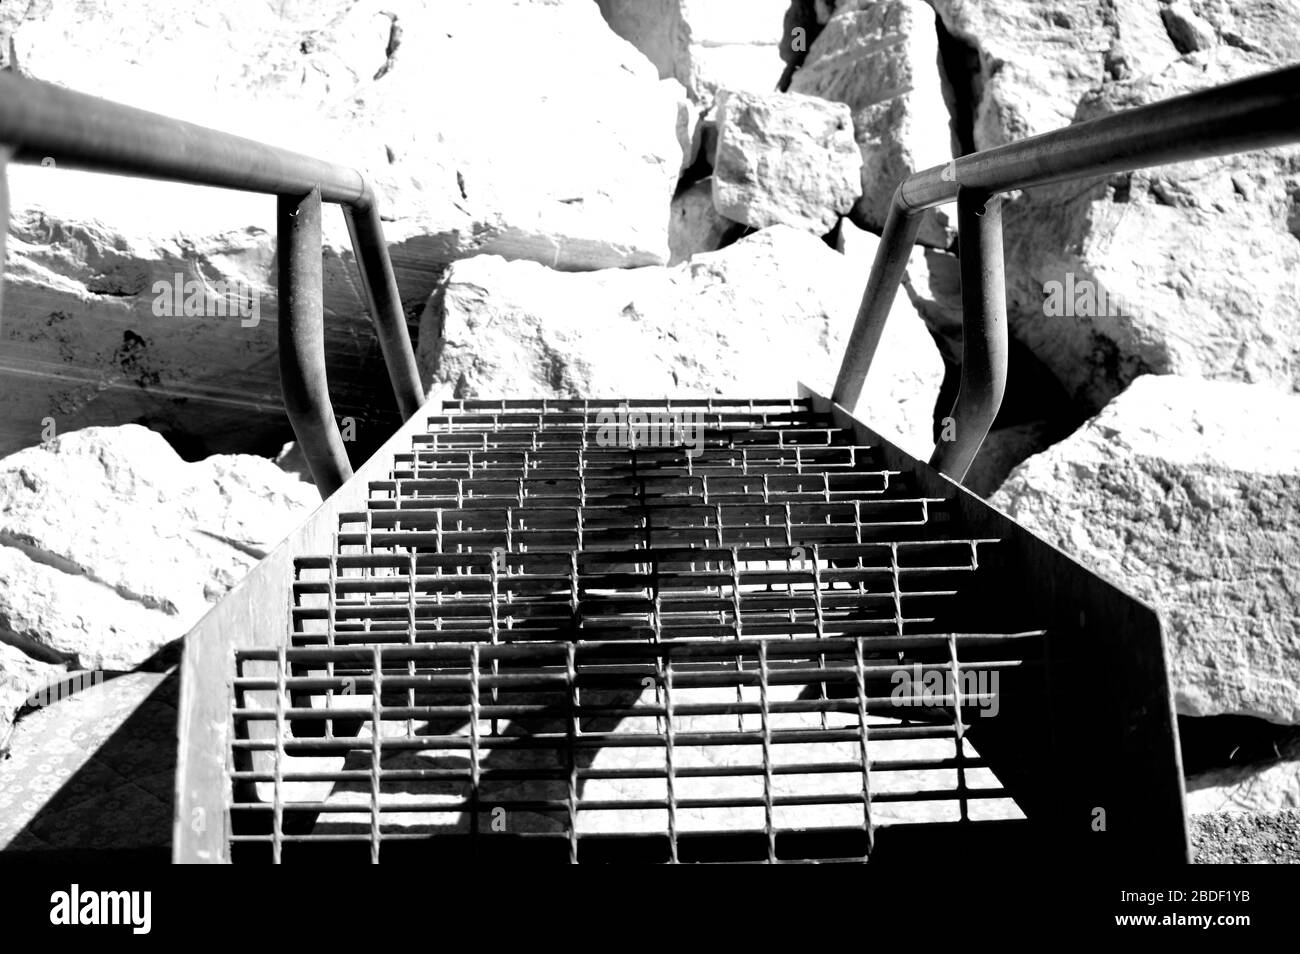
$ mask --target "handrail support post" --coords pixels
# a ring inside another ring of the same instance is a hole
[[[855,322],[845,347],[845,353],[832,394],[833,401],[853,413],[861,397],[867,375],[879,345],[899,287],[902,282],[921,223],[921,214],[908,210],[902,202],[900,194],[896,193],[890,208]]]
[[[278,270],[279,317],[278,322],[279,363],[283,398],[292,427],[322,498],[328,498],[352,476],[352,469],[336,422],[327,384],[324,339],[321,192],[317,189],[304,196],[282,195],[277,197]]]
[[[951,412],[951,425],[938,443],[929,462],[932,468],[961,483],[980,449],[998,413],[1005,393],[1008,359],[1008,336],[1004,271],[1001,196],[961,187],[957,195],[961,286],[963,313],[962,360],[959,390]]]
[[[379,342],[402,419],[406,420],[413,416],[424,403],[424,394],[390,257],[387,252],[378,207],[368,194],[367,201],[357,208],[345,205],[343,209],[361,277],[367,307]]]

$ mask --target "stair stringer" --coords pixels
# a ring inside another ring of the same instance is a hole
[[[1075,858],[1114,861],[1123,856],[1174,863],[1191,862],[1181,755],[1161,617],[1153,608],[1053,546],[959,484],[905,453],[841,406],[801,385],[801,396],[811,398],[816,410],[830,414],[838,426],[852,430],[859,442],[877,445],[889,467],[912,475],[924,494],[947,501],[960,516],[968,533],[1003,540],[986,562],[994,574],[993,593],[1020,598],[1026,624],[1047,629],[1048,694],[1045,709],[1016,706],[1015,686],[1001,694],[1013,707],[985,725],[973,725],[969,736],[1031,820],[1044,825],[1053,839],[1046,849],[1056,856],[1064,848]],[[1048,752],[1032,750],[1045,734],[1053,740]]]
[[[295,558],[304,554],[333,552],[340,514],[365,509],[370,482],[386,478],[398,453],[409,451],[414,435],[428,431],[428,416],[441,413],[442,400],[433,398],[405,422],[345,484],[317,508],[189,631],[185,638],[181,670],[173,848],[173,861],[193,863],[229,863],[228,765],[233,694],[233,648],[277,648],[288,643]],[[275,723],[262,723],[273,732]]]

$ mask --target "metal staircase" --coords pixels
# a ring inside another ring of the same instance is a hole
[[[182,670],[174,857],[183,862],[330,860],[760,862],[1004,863],[1010,860],[1188,860],[1180,759],[1159,617],[959,486],[1000,406],[1008,358],[998,194],[1035,185],[1265,147],[1300,140],[1300,66],[1079,124],[916,173],[899,186],[833,395],[758,401],[470,401],[425,405],[373,193],[354,170],[3,73],[0,80],[0,161],[40,162],[276,194],[278,203],[281,376],[287,411],[325,502],[187,635]],[[964,310],[963,380],[952,414],[956,435],[921,464],[852,416],[924,210],[957,202]],[[323,201],[344,206],[372,315],[405,425],[353,475],[334,423],[324,371],[319,215]],[[674,421],[652,441],[601,430],[607,414]]]
[[[816,395],[803,398],[744,401],[467,401],[427,408],[202,623],[185,654],[178,852],[180,860],[284,861],[453,859],[464,862],[808,862],[910,859],[919,851],[996,850],[1005,858],[1073,845],[1082,858],[1138,852],[1185,858],[1181,779],[1157,617]],[[641,444],[634,428],[612,444],[599,421],[626,414],[698,424],[693,443]]]
[[[465,402],[443,409],[393,462],[390,479],[371,482],[365,511],[342,513],[333,553],[295,558],[291,640],[275,650],[234,649],[233,852],[288,860],[320,846],[365,848],[376,862],[395,842],[417,840],[436,853],[449,837],[461,851],[499,850],[503,841],[534,857],[576,861],[630,854],[650,861],[866,859],[872,847],[874,806],[953,820],[1019,812],[965,739],[966,724],[995,709],[996,692],[970,696],[959,689],[995,686],[1008,668],[1040,666],[1042,632],[957,632],[962,591],[979,578],[980,553],[998,541],[963,538],[946,507],[805,401],[634,402],[633,415],[700,422],[699,446],[601,446],[600,416],[629,411],[597,402]],[[910,743],[920,758],[879,758]],[[911,712],[921,720],[902,724],[881,715]]]

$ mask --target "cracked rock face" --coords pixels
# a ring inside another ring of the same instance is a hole
[[[862,194],[853,208],[853,224],[879,232],[884,226],[897,185],[913,173],[953,159],[948,112],[940,82],[939,43],[933,11],[920,0],[841,0],[811,47],[801,67],[790,82],[790,90],[846,104],[853,113],[854,134],[862,153]],[[930,246],[947,247],[949,240],[945,216],[931,211],[923,220],[919,241]]]
[[[976,97],[973,136],[974,149],[986,149],[1064,126],[1074,121],[1077,105],[1089,90],[1103,81],[1159,72],[1180,55],[1161,20],[1159,3],[1148,0],[982,0],[930,0],[948,32],[978,52],[980,71],[972,80]]]
[[[302,0],[221,12],[201,0],[147,0],[134,4],[50,0],[42,11],[9,27],[22,72],[159,112],[190,117],[220,128],[357,168],[373,178],[392,222],[389,239],[419,239],[424,255],[444,262],[480,251],[526,257],[575,269],[662,263],[667,258],[666,220],[661,208],[670,196],[683,159],[679,130],[685,95],[678,83],[661,83],[651,63],[610,31],[591,0],[443,0],[435,5],[416,0]],[[484,72],[482,59],[488,50],[507,70]],[[103,37],[115,37],[114,57],[102,55]]]
[[[1187,804],[1189,814],[1263,812],[1300,809],[1300,762],[1283,760],[1276,762],[1255,773],[1244,776],[1240,773],[1222,773],[1222,778],[1209,775],[1197,780],[1195,785],[1189,785]]]
[[[0,455],[44,440],[52,429],[61,432],[128,421],[144,422],[202,454],[213,450],[254,449],[260,440],[282,440],[285,430],[276,359],[278,303],[275,294],[274,206],[264,198],[31,167],[10,167],[15,201],[25,203],[11,215],[3,319],[0,325]],[[325,256],[326,358],[338,416],[379,422],[388,412],[392,397],[372,381],[383,376],[382,360],[366,343],[371,334],[350,261],[331,250]],[[213,314],[184,313],[190,284]],[[140,214],[154,205],[181,211],[163,227],[157,227],[157,213]],[[325,218],[341,230],[336,213]],[[177,309],[175,288],[183,293]]]
[[[315,488],[259,457],[217,456],[194,464],[181,460],[160,435],[135,425],[73,432],[0,460],[0,641],[41,663],[68,663],[82,669],[130,669],[182,635],[320,502]],[[6,679],[22,669],[5,664]]]
[[[687,187],[674,198],[671,207],[670,247],[671,253],[668,265],[677,265],[698,253],[718,250],[744,231],[743,226],[724,217],[717,210],[713,201],[713,177],[707,177]]]
[[[788,0],[596,0],[601,11],[613,31],[631,43],[653,63],[661,77],[679,80],[695,101],[708,102],[722,88],[764,93],[774,90],[782,72],[781,52],[782,24]]]
[[[1300,411],[1300,397],[1245,384],[1151,375],[1142,377],[1078,432],[1017,468],[990,501],[995,506],[1163,613],[1171,672],[1178,710],[1185,715],[1247,714],[1279,723],[1300,723],[1300,547],[1300,443],[1295,424]]]
[[[379,192],[400,292],[414,315],[449,261],[486,252],[572,270],[662,264],[669,259],[669,203],[694,137],[694,113],[676,80],[662,81],[643,55],[611,32],[591,0],[464,0],[250,4],[235,13],[198,0],[146,0],[133,4],[44,0],[0,9],[0,45],[23,74],[359,168]],[[12,214],[0,374],[0,455],[38,442],[47,416],[62,430],[134,421],[195,442],[194,455],[278,446],[286,436],[276,369],[275,202],[269,197],[62,171],[56,167],[11,167]],[[339,211],[325,209],[327,357],[337,414],[380,424],[393,408]],[[244,282],[260,302],[258,324],[218,316],[178,317],[155,312],[155,281]],[[508,67],[484,71],[485,54]]]
[[[1294,220],[1300,185],[1300,149],[1288,147],[1139,171],[1128,175],[1032,190],[1010,206],[1007,213],[1008,305],[1012,333],[1052,370],[1075,400],[1087,408],[1098,408],[1140,374],[1150,372],[1262,383],[1300,391],[1300,231]],[[1254,54],[1222,47],[1175,62],[1160,74],[1109,88],[1079,106],[1082,119],[1261,72],[1274,65]],[[1044,290],[1051,281],[1105,290],[1110,307],[1091,315],[1086,301],[1065,315],[1046,315]]]
[[[860,197],[852,210],[852,220],[861,227],[879,232],[883,227],[895,189],[910,173],[949,161],[952,155],[949,116],[942,92],[938,60],[938,39],[932,9],[920,0],[840,0],[790,83],[790,91],[814,95],[845,104],[850,108],[862,159]],[[920,241],[944,248],[948,243],[944,217],[930,212],[923,223]]]
[[[565,275],[535,265],[486,256],[455,264],[431,299],[421,321],[419,362],[431,392],[454,397],[648,397],[665,395],[746,397],[791,395],[800,379],[828,394],[863,290],[856,261],[830,249],[818,238],[787,226],[773,226],[719,251],[695,256],[677,267]],[[877,429],[896,438],[902,447],[925,456],[931,448],[932,413],[943,374],[942,361],[926,328],[905,296],[899,296],[858,411]]]
[[[1300,149],[1289,147],[1151,169],[1106,180],[1087,180],[1029,190],[1007,206],[1005,214],[1008,307],[1012,333],[1050,368],[1081,408],[1094,413],[1142,373],[1173,374],[1258,382],[1300,391],[1300,214]],[[1289,65],[1300,33],[1300,1],[1234,3],[1067,0],[932,0],[949,34],[978,54],[979,72],[970,79],[975,111],[970,119],[974,148],[986,149],[1091,118]],[[1095,284],[1120,301],[1105,314],[1048,317],[1043,308],[1047,282],[1065,282],[1068,276]]]
[[[4,758],[15,714],[25,705],[26,701],[60,678],[67,668],[64,664],[47,662],[34,658],[16,647],[0,642],[0,758]]]
[[[713,175],[713,201],[717,211],[727,218],[759,229],[783,223],[821,236],[830,232],[859,196],[861,160],[853,137],[853,122],[848,108],[816,97],[776,93],[761,95],[725,90],[718,97],[718,136]]]

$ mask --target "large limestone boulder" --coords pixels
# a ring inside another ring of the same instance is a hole
[[[752,397],[794,394],[801,379],[827,393],[837,371],[866,278],[850,261],[809,233],[777,225],[747,237],[720,251],[697,255],[679,266],[567,275],[530,263],[483,257],[456,263],[430,301],[421,321],[419,360],[430,391],[456,397],[488,395],[495,397],[725,396]],[[900,296],[858,413],[914,453],[929,454],[933,410],[942,376],[942,361],[923,323],[904,296]]]
[[[249,456],[216,456],[194,464],[182,461],[159,434],[133,424],[115,428],[89,428],[13,454],[0,462],[0,625],[4,641],[42,662],[66,662],[81,668],[119,670],[133,667],[185,632],[320,502],[317,490],[266,459]]]
[[[1211,774],[1189,781],[1187,797],[1188,814],[1271,812],[1300,809],[1300,761],[1278,761],[1256,772],[1244,774],[1239,772]]]
[[[1118,0],[1112,4],[1091,0],[931,0],[949,33],[978,52],[979,72],[974,78],[953,77],[954,82],[967,82],[975,104],[971,148],[986,149],[1067,125],[1074,120],[1078,103],[1089,90],[1105,80],[1159,72],[1180,55],[1163,24],[1158,4],[1141,0]]]
[[[917,248],[911,254],[900,293],[906,293],[926,322],[946,359],[955,364],[961,363],[963,311],[961,294],[960,261],[956,255],[941,250]]]
[[[713,164],[713,202],[718,211],[729,219],[757,228],[784,223],[820,235],[830,232],[841,216],[852,207],[859,194],[861,161],[853,135],[853,123],[848,107],[813,97],[779,93],[755,94],[725,90],[718,95],[717,146]]]
[[[718,250],[745,230],[744,226],[725,217],[718,211],[713,202],[713,180],[711,176],[693,183],[681,190],[674,198],[671,206],[670,243],[669,265],[677,265],[698,253]]]
[[[1170,373],[1297,386],[1300,298],[1296,200],[1300,150],[1291,148],[1170,166],[1098,182],[1076,182],[1026,191],[1006,212],[1008,301],[1013,334],[1053,371],[1083,409],[1094,413],[1141,373]],[[974,53],[979,69],[958,98],[974,103],[973,114],[955,117],[970,130],[967,148],[988,148],[1108,113],[1293,63],[1300,13],[1298,0],[1247,0],[1241,3],[1062,0],[932,0],[948,32]],[[1063,319],[1043,315],[1045,283],[1066,281],[1067,274],[1105,289],[1124,303],[1114,314]]]
[[[288,434],[278,378],[274,200],[166,184],[147,185],[128,180],[28,167],[10,167],[15,199],[24,203],[10,218],[4,313],[0,320],[0,454],[38,443],[53,433],[130,422],[147,423],[194,457],[235,450],[272,450]],[[337,416],[381,428],[394,403],[359,292],[352,256],[329,249],[325,255],[325,351]],[[203,308],[176,308],[174,290],[199,292]],[[402,269],[409,288],[432,288],[432,273],[421,279]],[[330,209],[326,221],[341,234],[341,215]],[[160,218],[158,210],[182,210],[170,222]]]
[[[40,700],[48,697],[44,690],[59,680],[66,670],[66,665],[34,658],[22,650],[0,641],[0,761],[5,758],[15,715],[33,698]]]
[[[1279,66],[1293,61],[1300,6],[1295,0],[1246,0],[1231,4],[1207,0],[1158,3],[1136,0],[930,0],[950,34],[977,51],[980,70],[971,81],[975,104],[973,148],[984,149],[1067,125],[1075,119],[1079,102],[1093,87],[1159,74],[1182,56],[1225,45],[1252,52]]]
[[[591,0],[503,0],[499,3],[338,0],[253,5],[235,14],[197,0],[147,0],[134,4],[50,0],[37,4],[6,4],[0,14],[0,45],[20,73],[361,168],[376,184],[402,296],[416,315],[448,261],[480,253],[532,259],[563,270],[662,264],[668,260],[669,205],[694,136],[694,113],[677,81],[663,81],[645,57],[611,32]],[[12,207],[8,278],[0,336],[0,455],[37,442],[47,416],[61,429],[138,421],[195,444],[192,456],[264,444],[268,452],[286,439],[275,361],[274,199],[37,167],[11,167]],[[394,406],[363,304],[341,214],[326,209],[326,345],[337,413],[361,421],[380,421]],[[243,282],[258,298],[261,321],[156,316],[152,283],[176,276],[209,284]],[[508,67],[484,71],[485,55]]]
[[[961,483],[971,492],[986,498],[995,493],[1019,464],[1050,446],[1052,433],[1048,422],[1039,420],[991,428]]]
[[[680,81],[696,101],[708,102],[721,87],[762,93],[774,90],[782,72],[781,50],[783,20],[788,0],[596,0],[611,28],[647,56],[663,77]]]
[[[1007,219],[1008,304],[1012,333],[1055,373],[1074,400],[1095,410],[1142,372],[1268,383],[1288,389],[1300,389],[1300,222],[1296,209],[1300,186],[1300,148],[1282,148],[1142,171],[1111,179],[1030,190],[1010,208]],[[1079,106],[1081,120],[1257,73],[1273,65],[1258,54],[1220,46],[1179,60],[1157,75],[1110,86]],[[1064,316],[1046,314],[1045,291],[1053,283],[1071,283],[1081,298]],[[1086,294],[1105,291],[1107,307],[1093,307]]]
[[[921,0],[842,0],[810,48],[789,89],[847,104],[852,112],[856,138],[862,154],[861,195],[853,210],[852,219],[861,227],[879,232],[883,227],[895,189],[902,180],[915,171],[949,161],[953,155],[948,112],[940,82],[938,39],[933,10]],[[920,237],[923,243],[945,248],[949,240],[944,216],[928,212]]]
[[[660,82],[653,66],[630,45],[613,36],[590,0],[502,0],[498,3],[355,0],[295,1],[224,14],[199,0],[152,0],[130,5],[50,0],[47,11],[19,21],[10,31],[19,67],[29,75],[266,140],[361,169],[380,183],[394,239],[419,238],[424,254],[445,261],[479,251],[533,259],[567,269],[663,263],[666,258],[666,208],[681,164],[680,122],[685,106],[680,85]],[[491,73],[482,69],[485,51],[509,68]]]
[[[1150,375],[1141,377],[1082,429],[1017,468],[991,500],[995,506],[1159,609],[1165,620],[1177,709],[1186,715],[1248,714],[1281,723],[1300,723],[1300,485],[1300,443],[1295,426],[1300,397],[1253,385]]]
[[[806,59],[808,51],[834,12],[836,0],[789,0],[784,17],[780,54],[786,66],[777,89],[787,91],[794,75]]]

